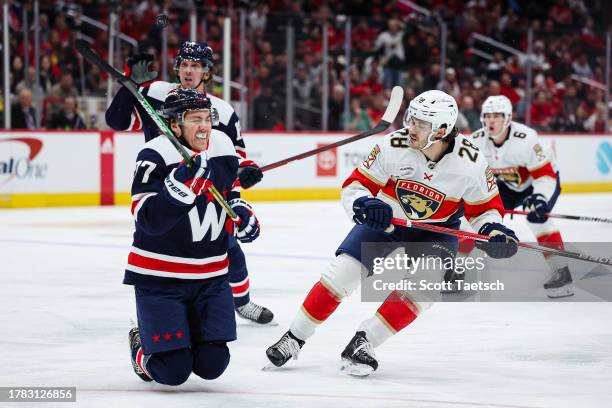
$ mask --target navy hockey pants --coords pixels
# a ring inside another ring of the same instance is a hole
[[[175,385],[183,383],[192,371],[204,379],[216,378],[223,373],[229,362],[230,354],[226,342],[236,340],[236,325],[233,300],[227,274],[207,281],[171,283],[155,283],[137,284],[135,288],[138,323],[146,368],[153,379],[162,384]]]

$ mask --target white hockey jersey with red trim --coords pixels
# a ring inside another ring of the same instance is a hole
[[[513,191],[521,192],[533,185],[535,193],[541,194],[549,200],[556,189],[557,175],[557,169],[552,150],[546,145],[540,143],[537,132],[533,129],[517,122],[510,122],[508,137],[499,147],[488,137],[483,128],[472,134],[470,139],[484,155],[497,178]]]
[[[408,137],[397,132],[387,136],[375,146],[367,158],[351,175],[343,184],[342,199],[345,209],[352,219],[353,215],[352,205],[356,198],[367,196],[376,197],[392,206],[394,217],[420,222],[449,224],[460,218],[464,213],[477,232],[486,222],[501,222],[503,207],[494,177],[487,165],[486,160],[463,135],[457,136],[439,162],[432,162],[419,150],[408,147]]]

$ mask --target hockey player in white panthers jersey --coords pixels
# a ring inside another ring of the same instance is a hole
[[[232,142],[240,158],[238,177],[241,188],[250,188],[262,179],[263,174],[258,166],[252,161],[247,159],[245,142],[242,136],[239,118],[229,103],[205,91],[206,87],[212,82],[214,71],[213,49],[205,43],[187,41],[182,44],[175,60],[174,68],[181,83],[171,83],[163,81],[155,81],[156,72],[151,72],[148,68],[152,61],[152,55],[141,54],[131,57],[128,61],[125,74],[141,86],[140,91],[155,109],[159,109],[170,92],[176,89],[194,89],[206,95],[218,115],[214,129],[225,133]],[[230,277],[237,313],[242,317],[261,324],[273,322],[273,313],[268,309],[256,304],[250,300],[250,282],[244,253],[236,240],[230,237]],[[121,87],[105,114],[107,122],[114,130],[143,130],[147,142],[158,136],[159,131],[156,125],[125,87]]]
[[[522,124],[512,121],[512,104],[506,96],[489,96],[482,105],[481,115],[482,128],[472,134],[471,140],[484,155],[497,179],[500,195],[506,209],[513,209],[519,206],[528,211],[527,221],[538,242],[542,245],[563,249],[563,241],[559,230],[546,214],[552,211],[560,192],[560,179],[552,151],[548,146],[541,144],[536,131]],[[544,284],[548,297],[553,298],[573,295],[572,278],[565,258],[557,256],[545,256],[550,268],[550,273]]]
[[[336,257],[322,274],[320,279],[311,289],[287,332],[265,352],[270,362],[276,366],[283,366],[289,359],[297,357],[306,340],[313,335],[317,327],[330,316],[344,299],[357,289],[362,278],[362,269],[372,270],[372,254],[362,253],[362,243],[411,243],[404,246],[406,252],[418,257],[424,256],[446,259],[456,253],[457,239],[452,236],[407,227],[391,226],[393,217],[457,229],[463,212],[476,230],[491,237],[489,241],[497,244],[483,243],[482,247],[491,257],[502,258],[513,256],[517,250],[515,233],[501,224],[503,208],[495,181],[482,154],[464,137],[460,135],[454,126],[458,115],[457,105],[453,97],[441,91],[426,91],[411,101],[404,118],[404,129],[385,137],[343,184],[342,201],[347,214],[356,224],[336,251]],[[405,291],[392,291],[373,316],[362,322],[354,336],[341,354],[343,372],[354,375],[367,375],[377,369],[378,365],[373,349],[410,324],[428,303],[418,301],[417,293]],[[435,273],[439,280],[444,271],[438,269]],[[389,255],[375,251],[375,258]],[[420,243],[431,243],[424,247]]]

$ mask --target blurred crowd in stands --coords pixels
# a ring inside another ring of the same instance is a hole
[[[198,39],[207,41],[213,48],[220,67],[224,16],[232,16],[232,80],[238,80],[242,63],[246,67],[250,120],[243,128],[285,130],[287,47],[287,26],[294,27],[294,75],[292,79],[295,130],[322,129],[322,26],[327,22],[329,74],[328,130],[360,130],[369,128],[381,118],[391,88],[396,85],[404,86],[406,102],[426,89],[442,89],[456,97],[461,111],[459,126],[466,132],[480,127],[480,105],[488,95],[505,94],[513,103],[516,119],[523,121],[529,116],[533,127],[541,131],[600,132],[604,130],[605,95],[606,35],[612,27],[612,4],[603,0],[423,0],[414,2],[430,13],[430,18],[414,11],[411,2],[401,0],[305,1],[277,0],[232,2],[208,0],[198,2]],[[93,40],[92,47],[106,59],[108,51],[108,33],[77,21],[78,9],[91,18],[107,24],[112,1],[81,0],[71,1],[41,2],[40,28],[40,87],[35,87],[33,31],[29,35],[28,62],[26,70],[23,31],[23,7],[27,10],[29,24],[33,21],[31,1],[12,2],[10,18],[11,92],[13,96],[12,128],[34,128],[36,112],[33,108],[33,95],[42,95],[46,102],[41,126],[50,129],[82,129],[86,125],[77,101],[80,96],[106,96],[106,75],[87,63],[81,68],[73,42],[81,34]],[[161,73],[162,30],[166,30],[169,80],[174,80],[173,59],[181,42],[189,38],[189,11],[193,1],[128,0],[119,2],[120,31],[138,41],[139,49],[155,55],[154,69]],[[533,67],[531,101],[526,97],[528,29],[533,31]],[[240,61],[239,12],[245,10],[247,18],[247,61]],[[440,20],[446,24],[448,33],[444,69],[440,64]],[[475,32],[518,50],[510,52],[474,40]],[[346,69],[345,42],[347,16],[351,18],[350,69]],[[134,49],[123,43],[114,65],[119,68]],[[166,9],[171,23],[165,28],[156,24],[156,19]],[[346,72],[350,97],[349,110],[345,112]],[[219,92],[219,84],[211,91]]]

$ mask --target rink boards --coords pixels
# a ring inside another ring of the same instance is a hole
[[[136,155],[143,144],[142,133],[105,131],[77,132],[10,132],[0,132],[0,208],[129,204],[130,200],[130,189]],[[321,153],[316,156],[291,163],[267,172],[263,180],[257,187],[244,193],[246,199],[264,201],[338,199],[341,184],[351,172],[368,154],[381,135],[378,135]],[[612,135],[548,134],[541,138],[555,150],[564,193],[612,191]],[[250,158],[261,166],[349,137],[351,133],[328,133],[318,132],[284,133],[248,132],[244,134]]]

